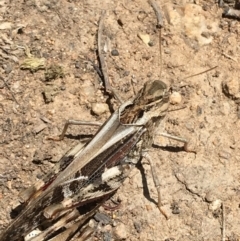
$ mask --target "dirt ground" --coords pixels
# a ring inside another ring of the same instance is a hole
[[[157,193],[152,180],[150,166],[143,160],[142,167],[136,168],[118,191],[114,198],[121,199],[121,209],[108,213],[114,220],[115,224],[106,226],[102,240],[152,240],[156,241],[199,240],[223,240],[222,227],[225,227],[225,240],[240,241],[240,156],[239,151],[240,147],[239,70],[239,42],[240,26],[238,20],[222,18],[222,11],[214,0],[177,1],[171,0],[157,1],[165,16],[162,32],[162,56],[159,47],[159,31],[156,27],[156,16],[152,8],[146,0],[125,1],[69,0],[38,0],[21,1],[0,0],[0,69],[1,73],[0,88],[0,211],[0,232],[11,221],[12,211],[19,204],[18,193],[44,175],[60,158],[64,153],[79,142],[79,137],[96,133],[97,127],[72,126],[64,140],[59,142],[45,140],[47,136],[59,134],[66,120],[73,119],[104,122],[110,114],[110,110],[105,106],[108,96],[104,94],[101,81],[88,59],[97,64],[97,41],[98,21],[102,10],[107,10],[104,33],[106,41],[103,49],[109,53],[106,58],[111,85],[115,88],[124,100],[130,99],[143,85],[148,79],[160,79],[167,83],[173,96],[170,108],[162,126],[165,132],[187,138],[197,153],[187,153],[182,149],[184,144],[155,135],[155,145],[149,152],[154,159],[161,186],[163,207],[169,217],[168,221],[159,212],[156,205]],[[36,64],[29,69],[29,60]],[[110,228],[114,232],[110,236]]]

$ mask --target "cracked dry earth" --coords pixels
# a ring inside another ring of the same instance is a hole
[[[107,212],[116,225],[106,225],[99,236],[103,240],[152,240],[156,241],[197,240],[206,241],[222,240],[223,206],[225,219],[225,240],[234,241],[240,240],[240,181],[239,88],[239,22],[233,19],[222,19],[222,11],[213,0],[185,1],[157,1],[164,14],[164,27],[162,31],[162,53],[160,62],[159,45],[159,33],[156,27],[156,16],[152,8],[146,0],[124,1],[98,1],[94,0],[74,1],[55,1],[41,0],[17,1],[0,0],[0,51],[1,75],[7,85],[1,79],[0,90],[0,123],[1,127],[0,164],[0,230],[4,229],[15,214],[11,211],[19,205],[18,192],[29,186],[44,175],[60,158],[65,152],[78,143],[80,138],[96,133],[96,127],[76,126],[70,127],[64,140],[60,142],[47,141],[46,136],[59,134],[66,119],[75,119],[104,122],[110,114],[110,108],[106,105],[108,97],[102,92],[102,84],[89,59],[97,63],[97,38],[98,22],[102,9],[108,10],[104,23],[105,50],[111,84],[125,100],[133,96],[143,85],[146,80],[160,78],[169,85],[172,95],[170,110],[161,127],[166,132],[189,139],[192,147],[196,150],[196,154],[184,152],[181,143],[164,138],[156,134],[154,147],[149,151],[154,160],[161,185],[163,208],[169,217],[168,221],[159,212],[156,206],[157,197],[148,163],[143,160],[141,165],[133,171],[114,197],[121,200],[121,209]],[[42,61],[42,68],[30,70],[22,67],[29,56]],[[52,75],[45,71],[55,65],[58,74]]]

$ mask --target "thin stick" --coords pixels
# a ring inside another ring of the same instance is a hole
[[[209,69],[199,73],[185,77],[184,79],[188,79],[192,77],[194,77],[200,75],[204,73],[206,73],[218,67],[219,66],[214,66],[216,67],[213,67]]]
[[[4,84],[9,91],[11,93],[12,97],[16,103],[20,106],[20,105],[16,99],[13,93],[7,83],[4,79],[4,77],[3,79],[0,75],[0,77],[2,80]]]
[[[162,68],[162,44],[161,31],[161,27],[159,30],[159,62],[160,68],[159,73],[159,77],[161,80]]]
[[[104,83],[106,91],[107,92],[110,94],[112,94],[112,89],[110,83],[109,85],[109,80],[107,72],[107,66],[103,55],[101,50],[102,48],[102,39],[103,25],[104,19],[106,12],[107,11],[103,10],[99,21],[98,36],[98,53],[101,67],[103,78]]]
[[[226,237],[225,234],[226,236],[225,230],[226,232],[225,227],[226,229],[225,224],[225,207],[223,203],[222,204],[222,241],[223,241],[227,240],[224,238]]]
[[[98,54],[101,67],[102,74],[103,80],[105,87],[105,91],[109,94],[113,96],[121,103],[125,102],[121,99],[121,98],[111,86],[109,82],[107,65],[104,58],[102,51],[101,52],[102,46],[102,39],[103,25],[104,19],[106,12],[107,11],[103,10],[99,21],[98,38]]]
[[[155,12],[157,19],[157,27],[161,29],[163,26],[163,18],[160,10],[157,4],[154,0],[149,0],[150,5],[151,5]]]

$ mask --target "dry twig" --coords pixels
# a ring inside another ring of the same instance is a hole
[[[163,17],[159,8],[157,4],[154,0],[149,0],[150,5],[151,5],[155,12],[157,19],[157,26],[158,28],[162,28],[163,26]]]
[[[103,78],[103,79],[105,86],[106,92],[112,94],[112,89],[109,82],[107,67],[104,57],[101,50],[102,48],[102,39],[103,25],[104,19],[106,12],[107,11],[103,10],[99,21],[98,36],[98,51],[99,59],[101,67]]]
[[[225,235],[225,207],[223,203],[222,204],[222,241],[223,241],[227,240],[225,238],[226,233]]]
[[[20,106],[13,93],[7,83],[4,78],[0,76],[1,79],[6,87],[9,91],[11,93],[12,97],[17,104],[18,105]]]

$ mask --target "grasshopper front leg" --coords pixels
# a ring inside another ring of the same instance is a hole
[[[83,121],[79,120],[67,120],[65,124],[61,134],[59,136],[55,137],[49,137],[46,139],[51,140],[59,141],[63,140],[67,130],[70,125],[81,125],[98,126],[102,126],[102,123],[98,122]]]
[[[160,182],[155,168],[151,157],[147,152],[143,152],[142,155],[149,163],[151,167],[151,170],[154,183],[156,190],[157,188],[158,198],[158,207],[159,211],[163,214],[166,219],[168,219],[169,218],[166,213],[162,208],[161,195],[160,186]]]

